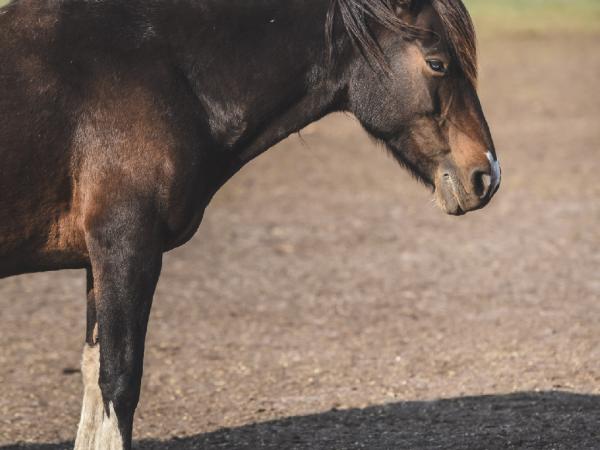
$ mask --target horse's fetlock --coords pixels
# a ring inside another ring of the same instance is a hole
[[[139,398],[139,382],[136,377],[128,374],[118,376],[109,381],[102,381],[100,385],[104,400],[106,404],[112,404],[115,410],[119,416],[130,414],[136,408]]]

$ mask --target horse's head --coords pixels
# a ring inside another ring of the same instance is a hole
[[[341,0],[342,17],[362,16],[365,29],[361,29],[361,22],[346,23],[346,27],[365,58],[359,56],[352,72],[349,88],[350,109],[372,135],[384,141],[397,159],[427,184],[433,186],[439,206],[449,214],[458,215],[485,206],[498,189],[500,182],[500,170],[491,136],[476,91],[477,74],[475,36],[471,20],[461,0],[355,0],[347,2]]]

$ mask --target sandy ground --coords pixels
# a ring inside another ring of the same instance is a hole
[[[545,37],[526,35],[482,41],[481,96],[495,137],[504,172],[503,187],[489,208],[459,219],[444,216],[430,201],[430,194],[373,144],[351,118],[334,115],[284,142],[245,169],[218,195],[194,241],[167,256],[151,319],[142,398],[136,420],[135,438],[139,449],[479,449],[507,448],[600,449],[600,97],[598,86],[600,36]],[[0,449],[57,450],[73,445],[82,391],[78,367],[84,332],[84,274],[76,271],[0,279]]]

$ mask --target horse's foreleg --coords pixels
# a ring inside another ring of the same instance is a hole
[[[139,398],[143,364],[144,342],[153,293],[160,273],[162,253],[156,224],[152,215],[132,212],[129,208],[117,211],[112,210],[110,217],[98,219],[87,233],[86,237],[93,273],[92,301],[88,301],[88,328],[82,368],[85,386],[84,403],[81,420],[75,446],[75,450],[126,450],[131,448],[132,429],[134,413]]]

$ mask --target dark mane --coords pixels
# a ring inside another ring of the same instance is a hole
[[[401,34],[408,39],[419,39],[432,32],[417,28],[403,21],[396,12],[396,6],[408,6],[428,1],[439,16],[448,40],[453,60],[471,83],[476,86],[477,72],[477,61],[476,40],[474,28],[471,18],[462,0],[424,0],[420,1],[402,0],[332,0],[327,20],[327,34],[330,38],[333,34],[334,17],[336,13],[340,15],[344,28],[352,41],[369,63],[387,71],[389,65],[380,47],[369,26],[369,21],[373,21],[390,30]],[[328,51],[333,54],[333,47]],[[329,39],[330,45],[333,46],[331,39]]]

